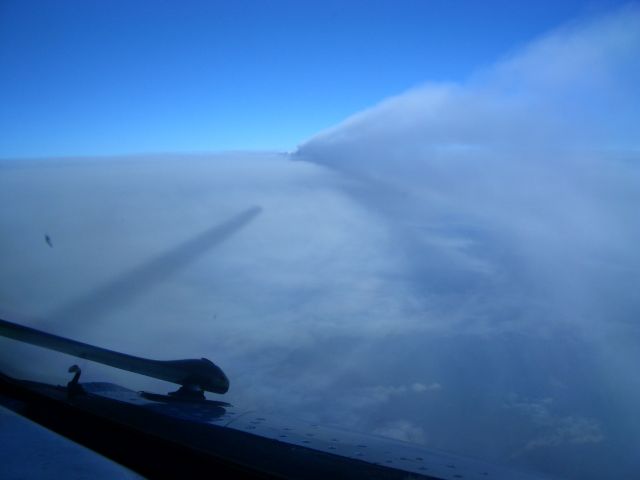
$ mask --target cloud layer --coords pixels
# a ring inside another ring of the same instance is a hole
[[[458,85],[426,85],[389,100],[304,143],[293,156],[263,154],[0,163],[0,253],[0,301],[10,317],[72,338],[139,355],[162,359],[207,356],[224,368],[231,380],[230,402],[421,443],[438,448],[570,478],[632,477],[637,471],[639,380],[634,373],[639,362],[640,217],[640,144],[640,13],[631,7],[606,18],[575,24],[551,34]],[[64,384],[67,367],[77,360],[0,338],[0,368],[10,373]],[[154,270],[160,260],[206,236],[254,205],[262,212],[215,244],[189,250],[189,261]],[[113,380],[136,389],[166,390],[173,387],[84,362],[86,380]]]

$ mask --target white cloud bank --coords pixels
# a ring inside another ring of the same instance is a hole
[[[433,329],[423,340],[420,361],[446,365],[432,375],[447,381],[447,399],[462,395],[448,407],[492,417],[491,395],[512,388],[529,397],[553,396],[557,401],[559,427],[551,433],[520,439],[532,462],[557,474],[584,478],[604,471],[608,456],[617,448],[632,456],[626,444],[640,439],[640,423],[632,420],[640,395],[640,378],[634,373],[640,363],[640,295],[640,213],[640,9],[631,5],[602,18],[581,20],[549,34],[494,65],[479,71],[463,84],[425,85],[384,101],[303,143],[293,157],[335,168],[353,181],[346,191],[382,219],[402,250],[414,302],[421,304],[422,325]],[[578,467],[574,462],[579,437],[599,445],[591,461]],[[468,437],[500,434],[470,415],[462,428]],[[428,413],[423,422],[431,428],[429,439],[446,437],[448,431]],[[542,444],[554,446],[557,458],[537,457],[529,451]],[[458,347],[440,348],[432,339],[445,339]],[[482,370],[484,379],[470,378],[468,371]],[[634,468],[631,459],[622,469],[623,476]],[[607,445],[603,447],[600,426],[607,431]],[[599,398],[602,394],[611,401],[605,407]],[[507,421],[496,412],[495,423]]]
[[[360,182],[348,190],[365,206],[386,218],[388,227],[403,243],[407,266],[414,272],[411,283],[424,309],[431,311],[429,323],[456,332],[541,331],[563,324],[592,341],[639,334],[637,320],[640,304],[635,285],[640,282],[640,216],[640,9],[630,5],[602,19],[581,21],[550,34],[459,85],[426,85],[385,101],[302,144],[294,157],[329,166]],[[603,348],[600,353],[623,369],[637,359],[622,358],[628,353]]]

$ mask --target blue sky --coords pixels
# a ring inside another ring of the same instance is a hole
[[[243,1],[235,2],[15,1],[0,1],[0,158],[82,155],[107,155],[123,153],[214,151],[244,149],[292,150],[310,137],[354,113],[426,81],[462,81],[479,68],[496,61],[550,29],[582,17],[596,15],[625,2],[605,1],[468,2],[460,1]]]

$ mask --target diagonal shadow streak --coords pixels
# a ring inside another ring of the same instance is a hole
[[[187,266],[216,245],[220,244],[247,225],[261,213],[262,207],[254,206],[224,222],[205,231],[193,238],[141,264],[109,281],[102,286],[70,303],[52,311],[43,316],[44,322],[39,322],[39,328],[47,324],[57,324],[70,321],[77,322],[89,320],[93,321],[108,314],[134,299],[146,290],[170,277],[181,269]]]

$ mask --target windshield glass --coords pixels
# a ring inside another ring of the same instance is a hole
[[[225,3],[8,2],[0,10],[0,318],[127,354],[162,360],[206,357],[221,367],[230,380],[230,390],[222,399],[232,403],[409,442],[562,478],[632,478],[640,467],[635,450],[640,439],[638,363],[640,296],[640,216],[640,12],[636,4],[609,2],[537,2],[527,5],[498,2],[241,2]],[[81,365],[84,381],[100,381],[165,393],[174,385],[0,337],[0,371],[11,376],[57,384],[67,383],[71,363]]]

